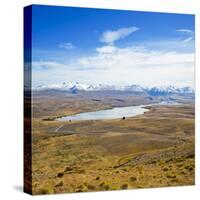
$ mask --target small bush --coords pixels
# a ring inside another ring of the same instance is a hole
[[[63,178],[64,174],[63,172],[59,172],[57,175],[57,177],[61,178],[62,176]]]
[[[100,178],[98,175],[95,180],[99,180]]]
[[[110,189],[110,186],[104,182],[102,182],[99,186],[103,188],[101,189],[108,190]]]
[[[122,184],[121,187],[121,189],[127,189],[128,188],[128,184]]]
[[[84,192],[80,189],[79,189],[77,190],[75,191],[77,192]]]
[[[192,155],[189,155],[185,158],[194,158],[194,154],[190,154]]]
[[[100,184],[101,187],[106,184],[103,182]]]
[[[68,172],[73,170],[73,168],[71,167],[66,167],[65,170],[65,172]]]
[[[85,170],[83,169],[81,169],[77,171],[78,173],[83,174],[85,173]]]
[[[173,161],[172,157],[171,159],[167,160],[166,163]]]
[[[133,182],[137,180],[137,178],[135,177],[130,177],[130,181]]]
[[[176,178],[176,175],[169,175],[165,176],[168,178],[172,178],[172,179]]]
[[[110,188],[111,187],[107,184],[103,186],[104,190],[109,190]]]
[[[193,171],[193,167],[191,167],[187,170],[192,171]]]
[[[48,186],[43,187],[45,188],[41,188],[40,193],[43,194],[52,194],[54,192],[52,187]]]
[[[87,188],[90,190],[95,190],[95,186],[89,184],[88,186],[87,184]]]
[[[59,187],[64,185],[63,181],[61,181],[54,187]]]
[[[83,189],[84,186],[83,185],[79,185],[78,188],[79,189]]]
[[[168,171],[168,168],[163,168],[163,171]]]

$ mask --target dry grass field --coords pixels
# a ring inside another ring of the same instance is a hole
[[[58,100],[54,99],[41,98],[36,98],[33,102],[33,117],[32,122],[33,126],[32,133],[32,162],[33,194],[38,194],[93,191],[127,189],[136,188],[159,187],[186,185],[191,185],[195,183],[195,177],[194,131],[195,116],[193,104],[167,105],[158,105],[149,107],[150,111],[142,115],[126,119],[77,121],[70,121],[60,122],[51,119],[57,116],[72,114],[80,112],[110,108],[113,104],[100,101],[84,99],[75,101],[71,98]]]

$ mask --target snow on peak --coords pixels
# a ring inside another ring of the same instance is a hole
[[[101,83],[94,84],[82,83],[75,81],[66,81],[68,82],[64,82],[61,84],[41,85],[40,85],[34,88],[36,90],[52,90],[50,89],[58,90],[69,91],[73,92],[82,91],[101,91],[105,90],[109,91],[114,90],[125,91],[129,91],[139,93],[147,93],[150,95],[155,96],[159,96],[173,94],[194,94],[194,89],[190,87],[185,87],[179,88],[172,85],[166,86],[153,87],[149,88],[145,88],[139,85],[134,84],[125,86],[108,85],[100,84]]]
[[[157,87],[153,87],[148,90],[148,93],[155,96],[165,95],[172,94],[192,94],[194,93],[194,89],[190,87],[186,87],[180,88],[170,85],[168,86],[163,86]]]

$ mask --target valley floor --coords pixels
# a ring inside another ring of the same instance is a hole
[[[48,120],[42,120],[42,118],[33,117],[32,169],[33,185],[33,194],[76,192],[107,190],[129,189],[134,188],[161,187],[187,185],[193,185],[195,181],[194,125],[195,121],[194,105],[190,104],[170,106],[163,105],[150,107],[150,111],[140,116],[129,118],[125,120],[120,119],[110,120],[61,122]]]

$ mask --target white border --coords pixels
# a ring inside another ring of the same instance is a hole
[[[199,134],[200,118],[200,50],[200,11],[199,0],[175,0],[171,1],[161,0],[78,0],[37,0],[33,1],[29,0],[7,0],[1,1],[0,12],[0,46],[1,50],[0,69],[0,107],[1,126],[0,133],[0,175],[0,193],[1,199],[11,199],[20,200],[34,198],[29,195],[23,193],[21,189],[23,181],[23,131],[23,112],[22,114],[23,107],[22,103],[23,97],[23,26],[23,7],[27,5],[34,4],[60,5],[86,7],[105,8],[132,10],[150,11],[163,12],[196,14],[196,186],[150,189],[144,189],[123,191],[71,194],[40,196],[34,197],[38,199],[85,199],[89,200],[94,198],[98,200],[107,199],[155,199],[163,200],[176,199],[197,199],[200,183],[200,173],[199,169],[200,163],[200,138]]]

